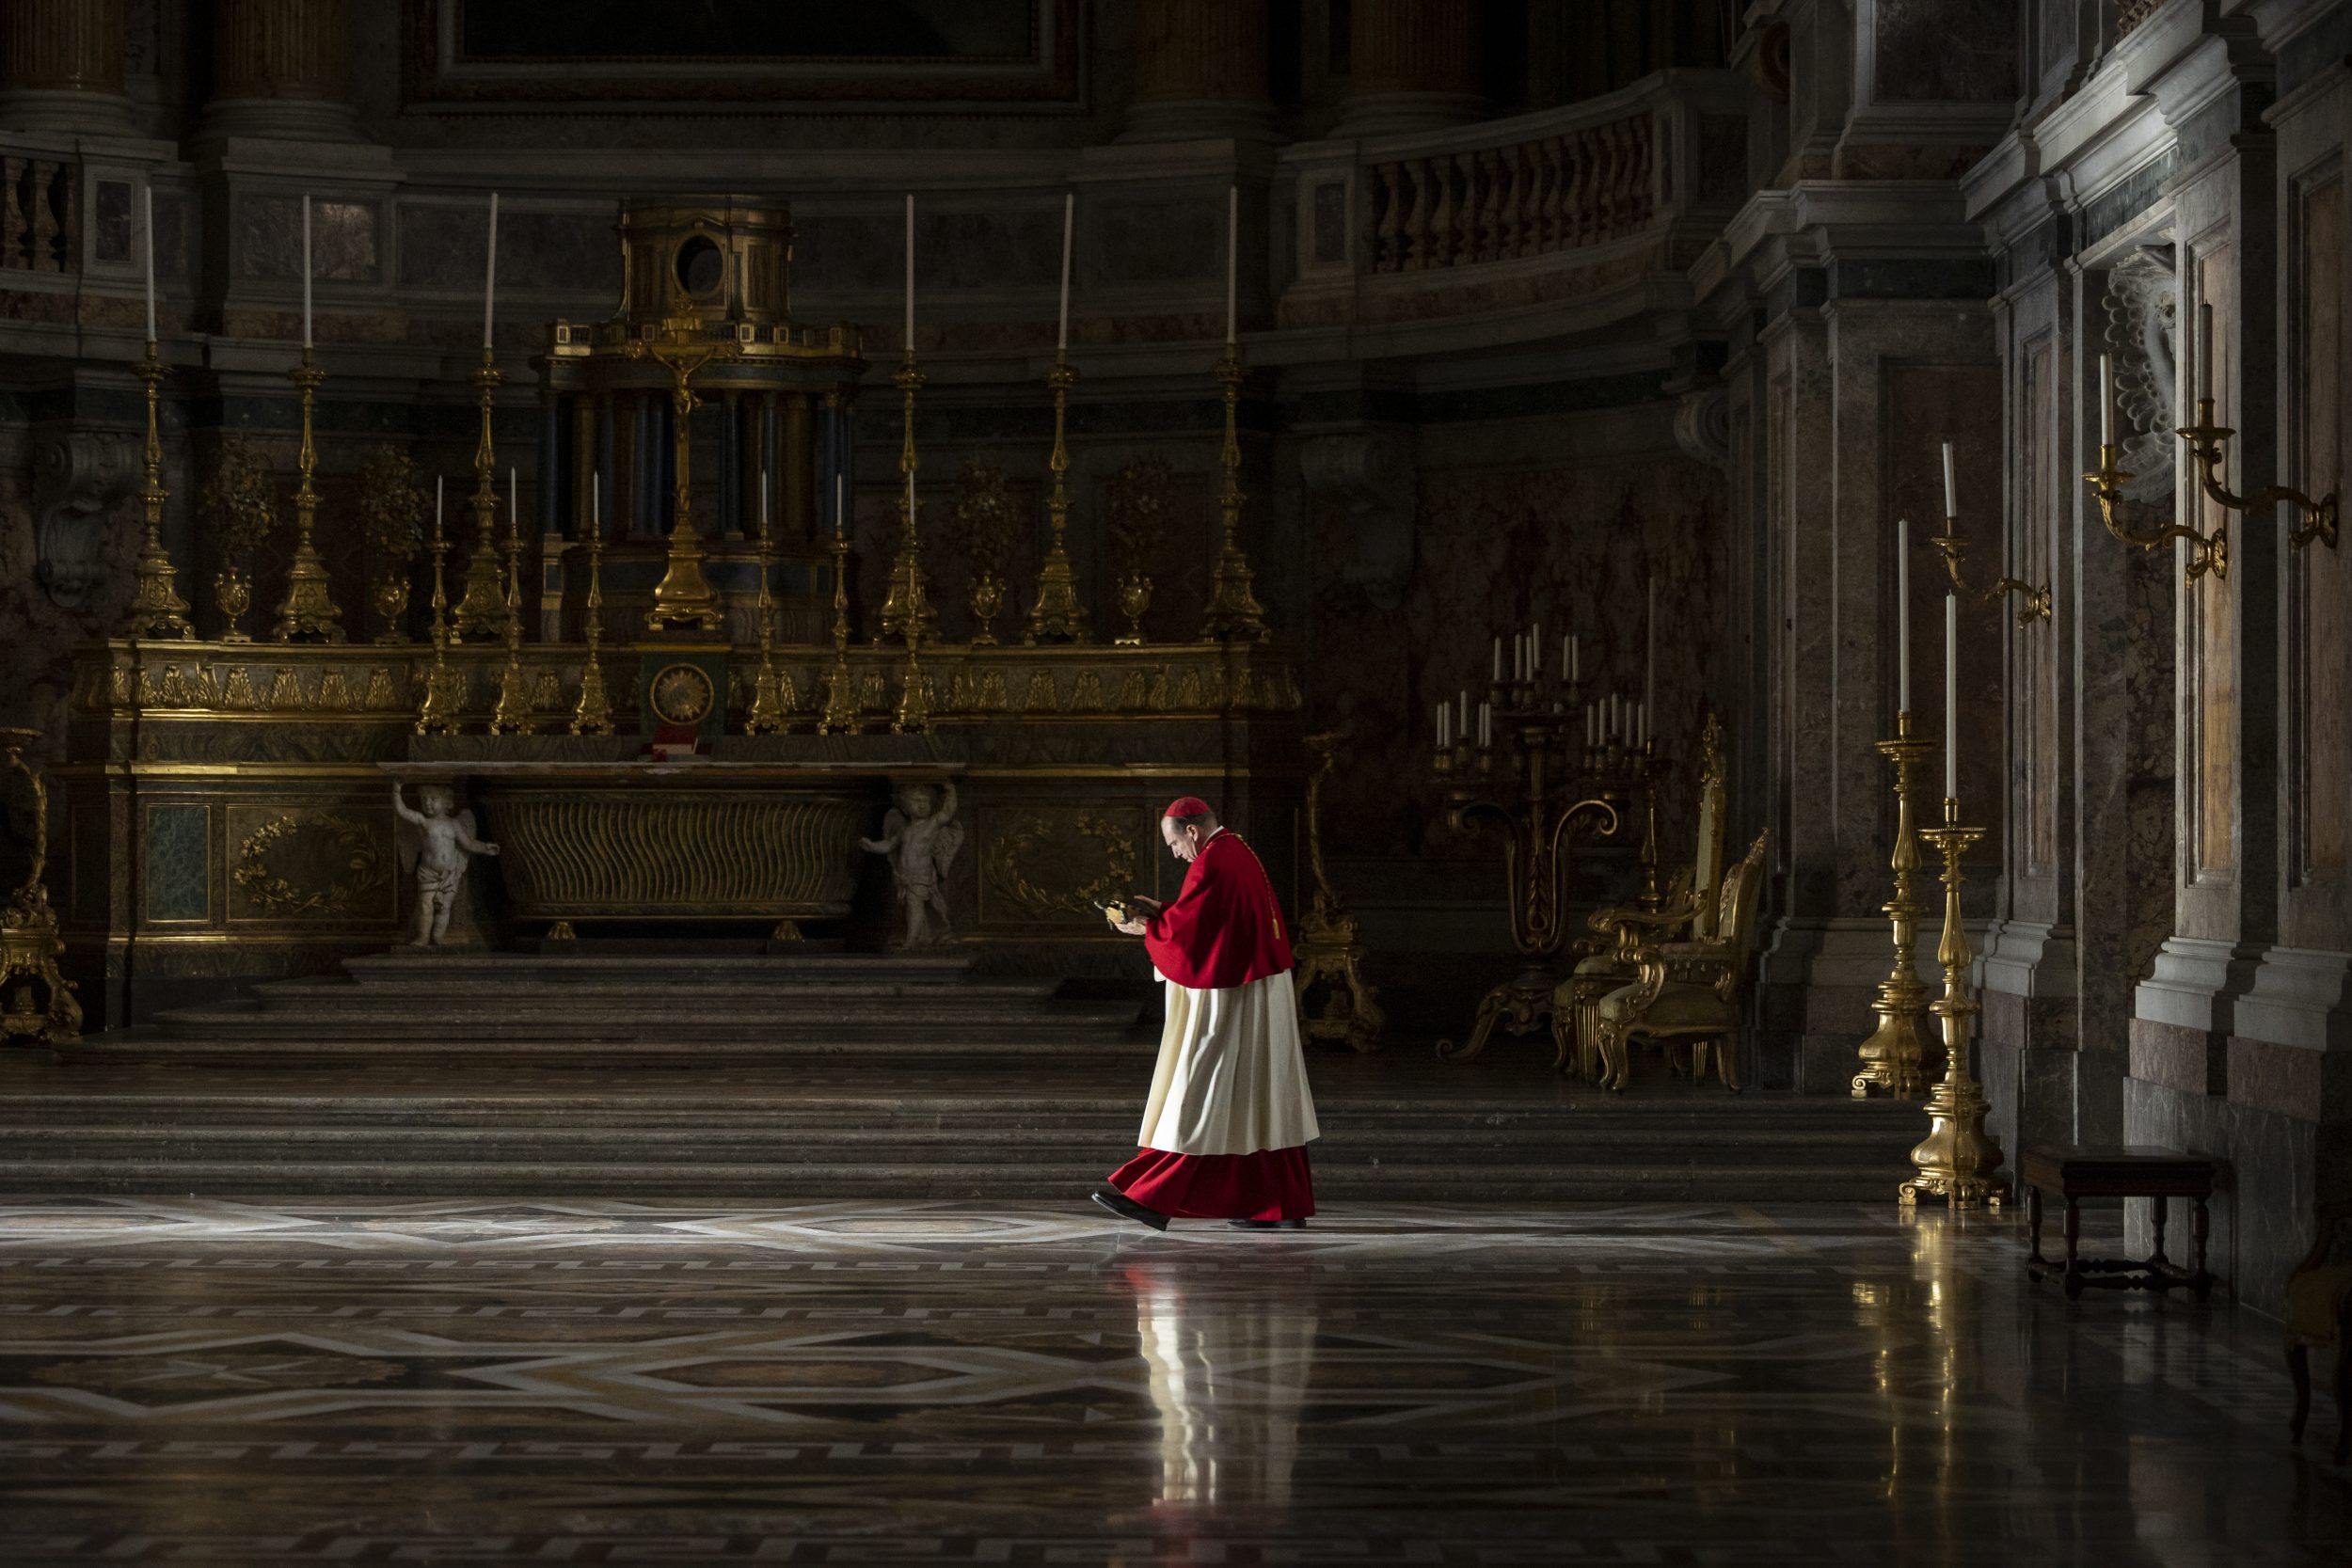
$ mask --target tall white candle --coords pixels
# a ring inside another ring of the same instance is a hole
[[[914,198],[911,192],[904,197],[905,214],[904,315],[903,339],[905,351],[912,353],[914,347],[915,245],[914,238]]]
[[[905,494],[908,528],[912,532],[915,522],[915,475],[910,470],[906,477],[906,494]]]
[[[1066,351],[1069,340],[1069,324],[1073,243],[1074,220],[1074,193],[1066,193],[1061,261],[1058,317],[1057,350]]]
[[[310,194],[306,192],[302,198],[301,220],[302,273],[302,344],[305,349],[312,348],[312,268],[311,201]]]
[[[1899,517],[1897,550],[1898,582],[1898,628],[1897,642],[1899,683],[1899,713],[1910,711],[1909,610],[1907,517]]]
[[[1568,683],[1572,685],[1579,681],[1578,655],[1577,639],[1573,634],[1564,634],[1561,668]]]
[[[843,476],[836,472],[835,492],[835,534],[838,539],[845,531],[846,520]]]
[[[436,535],[439,535],[443,515],[443,499],[445,480],[443,476],[437,476],[436,483],[435,514]]]
[[[2115,410],[2112,377],[2111,356],[2104,352],[2099,357],[2099,392],[2100,441],[2103,448],[2112,447],[2114,443],[2114,414]]]
[[[1945,516],[1948,519],[1956,518],[1957,513],[1953,451],[1951,442],[1947,440],[1942,443],[1942,457],[1945,506]]]
[[[487,241],[485,256],[485,285],[484,313],[483,347],[486,351],[493,347],[493,329],[499,197],[495,190],[490,197]]]
[[[145,291],[147,341],[151,343],[157,341],[155,300],[155,284],[152,186],[143,188],[144,224]]]
[[[1479,721],[1480,744],[1482,748],[1491,748],[1491,704],[1482,701],[1479,709]]]
[[[1646,643],[1645,664],[1644,700],[1655,705],[1655,674],[1657,645],[1657,613],[1656,580],[1654,575],[1649,579],[1647,587],[1646,626]]]
[[[1464,689],[1459,692],[1456,728],[1466,740],[1470,735],[1470,701],[1468,689]]]
[[[1598,721],[1597,705],[1588,702],[1584,707],[1585,744],[1588,750],[1597,748],[1598,744]]]
[[[1450,715],[1450,705],[1440,702],[1436,706],[1436,745],[1438,750],[1444,751],[1448,745],[1447,725]]]
[[[1945,606],[1945,794],[1947,800],[1957,798],[1957,765],[1956,596],[1947,591]]]
[[[1541,670],[1541,653],[1542,641],[1540,622],[1529,633],[1529,654],[1531,672],[1531,677],[1540,677]]]
[[[2198,363],[2196,369],[2196,383],[2201,398],[2217,398],[2220,388],[2220,378],[2214,350],[2214,310],[2210,303],[2199,305]]]
[[[1238,187],[1229,186],[1228,259],[1226,292],[1227,343],[1230,347],[1237,342],[1237,320],[1236,316],[1237,277]]]
[[[592,469],[592,501],[590,513],[590,525],[600,531],[601,518],[600,480],[600,471]]]
[[[764,540],[768,535],[769,498],[769,472],[764,467],[760,469],[757,522],[760,534]]]
[[[1493,641],[1492,667],[1491,679],[1493,683],[1499,684],[1502,677],[1502,639],[1498,636]]]

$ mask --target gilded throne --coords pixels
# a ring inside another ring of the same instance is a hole
[[[1579,961],[1570,979],[1557,990],[1552,1018],[1558,1070],[1592,1078],[1599,1066],[1598,1006],[1604,997],[1638,978],[1638,955],[1645,944],[1681,937],[1698,942],[1713,936],[1717,906],[1713,892],[1723,872],[1726,789],[1720,722],[1710,713],[1702,731],[1696,843],[1692,862],[1677,873],[1663,900],[1651,907],[1636,905],[1600,909],[1588,917],[1590,928],[1612,938],[1608,947]]]
[[[1621,1092],[1629,1081],[1630,1044],[1636,1037],[1669,1045],[1685,1040],[1692,1045],[1692,1077],[1703,1076],[1711,1048],[1719,1077],[1728,1090],[1740,1089],[1737,1041],[1751,984],[1768,833],[1758,833],[1742,861],[1723,880],[1714,907],[1711,933],[1707,939],[1660,942],[1643,946],[1636,954],[1637,979],[1603,996],[1596,1010],[1597,1042],[1606,1086]]]

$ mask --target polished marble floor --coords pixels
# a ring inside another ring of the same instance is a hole
[[[45,1563],[1536,1564],[2265,1564],[2352,1561],[2352,1482],[2323,1457],[2334,1418],[2323,1397],[2311,1449],[2291,1449],[2275,1326],[2223,1302],[2063,1296],[2023,1281],[2013,1223],[1873,1205],[1343,1209],[1301,1233],[1123,1229],[1075,1202],[1045,1207],[843,1203],[785,1209],[384,1200],[307,1204],[133,1198],[0,1202],[0,1562]]]

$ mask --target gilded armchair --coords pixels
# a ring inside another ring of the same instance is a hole
[[[1768,834],[1758,834],[1741,863],[1724,878],[1713,905],[1713,927],[1708,939],[1653,943],[1638,949],[1636,979],[1605,995],[1596,1007],[1597,1042],[1606,1086],[1622,1092],[1629,1081],[1630,1044],[1637,1037],[1663,1043],[1689,1041],[1693,1047],[1692,1077],[1704,1075],[1708,1049],[1713,1048],[1719,1077],[1728,1090],[1740,1088],[1736,1043],[1750,990]]]
[[[2289,1426],[2294,1442],[2301,1443],[2311,1402],[2310,1348],[2314,1345],[2332,1347],[2335,1353],[2332,1386],[2339,1426],[2332,1459],[2341,1465],[2352,1455],[2352,1202],[2319,1205],[2314,1246],[2290,1275],[2287,1287],[2286,1357],[2296,1398]]]
[[[1710,713],[1701,736],[1696,844],[1692,862],[1677,872],[1662,902],[1654,911],[1631,905],[1597,910],[1588,919],[1589,927],[1608,939],[1607,945],[1580,960],[1570,978],[1557,988],[1552,1013],[1556,1069],[1591,1078],[1599,1062],[1597,1008],[1601,999],[1637,977],[1637,954],[1644,945],[1673,940],[1707,941],[1714,935],[1715,888],[1723,873],[1726,794],[1720,723]]]

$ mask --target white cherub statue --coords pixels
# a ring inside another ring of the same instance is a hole
[[[411,946],[442,946],[471,854],[499,855],[500,846],[476,839],[472,811],[457,809],[454,794],[448,785],[426,784],[420,787],[421,813],[404,801],[397,780],[391,792],[396,816],[416,831],[402,837],[401,855],[405,869],[413,868],[417,893]]]
[[[917,784],[903,784],[896,793],[897,807],[886,815],[882,838],[859,840],[864,850],[888,856],[897,895],[905,911],[904,948],[918,948],[947,941],[953,936],[943,884],[946,873],[963,844],[964,828],[954,820],[958,801],[953,782],[935,786]],[[937,933],[931,930],[931,916],[937,916]]]

